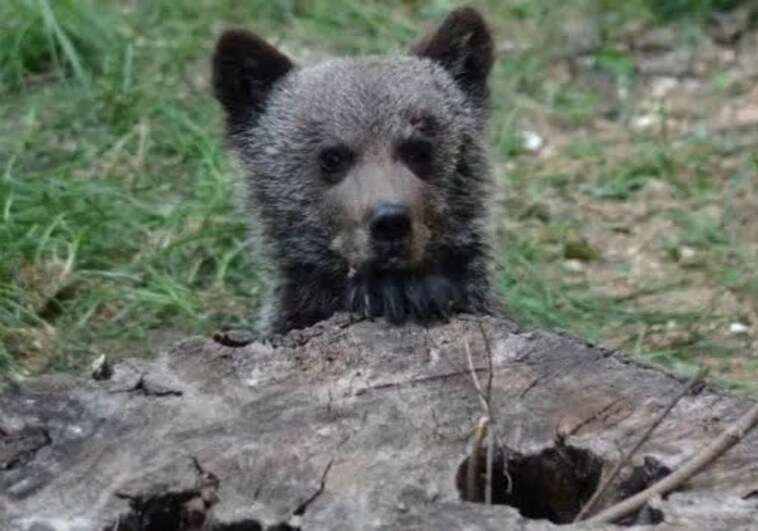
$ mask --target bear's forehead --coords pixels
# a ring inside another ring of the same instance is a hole
[[[290,78],[284,97],[291,110],[298,116],[317,121],[340,121],[343,125],[346,118],[356,122],[391,120],[403,115],[426,112],[442,119],[460,105],[460,97],[452,81],[444,71],[430,61],[412,57],[406,57],[394,59],[367,57],[362,58],[334,59],[299,69]]]

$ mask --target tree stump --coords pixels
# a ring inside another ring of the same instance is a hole
[[[463,317],[435,327],[392,327],[380,322],[354,322],[340,315],[309,329],[240,347],[225,346],[206,338],[188,339],[153,360],[133,359],[116,364],[109,379],[98,380],[78,375],[52,375],[5,386],[0,395],[0,530],[136,530],[211,529],[215,530],[504,529],[540,530],[571,522],[607,470],[682,388],[683,379],[564,333],[527,331],[504,319]],[[758,529],[758,434],[754,432],[680,490],[655,501],[624,522],[635,525],[665,522],[667,529]],[[610,501],[637,492],[674,469],[743,413],[751,403],[703,384],[680,400],[609,492]],[[466,352],[468,347],[478,379],[485,383],[492,363],[491,410],[502,448],[493,453],[492,506],[463,500],[483,500],[483,462],[472,463],[476,484],[466,480],[472,433],[484,413]],[[609,525],[583,524],[586,529],[614,528]]]

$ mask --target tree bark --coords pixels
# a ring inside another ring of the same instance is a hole
[[[6,384],[0,393],[0,530],[18,530],[325,529],[509,529],[542,530],[573,519],[596,487],[602,470],[612,468],[622,449],[630,448],[660,410],[680,391],[685,379],[563,333],[523,330],[505,319],[463,317],[433,328],[388,326],[380,322],[352,322],[344,315],[269,342],[233,347],[202,338],[188,339],[153,360],[133,359],[116,364],[110,379],[97,381],[81,375],[50,375],[18,384]],[[628,524],[665,521],[671,529],[748,530],[758,522],[758,434],[752,433],[682,488],[625,520]],[[703,384],[679,401],[616,482],[608,497],[611,502],[634,494],[669,473],[738,418],[753,403]],[[504,448],[477,456],[482,492],[468,492],[470,438],[484,412],[465,351],[468,344],[479,381],[486,382],[492,365],[491,428]],[[483,499],[487,456],[493,464],[491,505],[460,501]],[[584,529],[611,529],[611,525],[582,523]]]

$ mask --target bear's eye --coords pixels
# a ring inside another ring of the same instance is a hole
[[[412,139],[406,141],[399,146],[399,157],[412,169],[417,172],[423,172],[431,164],[433,157],[433,148],[432,143],[427,140],[421,139]]]
[[[322,171],[328,179],[332,180],[347,171],[354,161],[355,155],[351,150],[344,146],[336,146],[324,149],[319,155],[319,163]]]

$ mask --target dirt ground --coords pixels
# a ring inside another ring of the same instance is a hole
[[[616,73],[598,70],[596,55],[570,52],[552,61],[549,76],[557,82],[585,85],[600,94],[595,115],[578,126],[548,113],[528,112],[519,118],[524,137],[522,153],[504,169],[511,187],[504,192],[504,209],[513,215],[503,216],[505,232],[522,234],[555,249],[546,274],[613,300],[633,314],[601,333],[608,342],[639,353],[681,356],[713,367],[748,386],[758,378],[758,179],[758,32],[737,24],[737,29],[711,27],[708,37],[689,47],[673,28],[633,31],[619,38],[614,53],[631,60],[634,79],[629,83]]]

